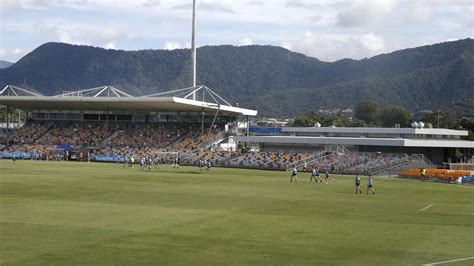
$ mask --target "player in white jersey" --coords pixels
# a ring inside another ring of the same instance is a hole
[[[298,173],[296,166],[293,166],[293,167],[291,171],[290,182],[293,182],[293,179],[296,184],[297,180],[297,171]]]
[[[373,195],[375,195],[375,192],[373,182],[373,178],[371,174],[369,174],[367,188],[367,194],[369,194],[369,189],[371,190]]]

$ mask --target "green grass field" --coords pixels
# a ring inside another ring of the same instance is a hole
[[[182,264],[210,265],[215,264],[235,265],[250,264],[283,265],[321,264],[326,265],[418,265],[474,257],[474,187],[375,177],[376,195],[354,195],[353,177],[335,176],[335,180],[328,185],[308,183],[308,174],[299,174],[299,183],[288,184],[288,173],[266,171],[216,168],[202,175],[196,167],[183,167],[177,171],[168,166],[152,172],[141,172],[114,164],[17,161],[16,166],[9,160],[0,160],[0,263],[7,265],[68,265],[97,264],[101,265]],[[445,264],[450,265],[474,265],[472,259]],[[363,176],[363,190],[367,180]],[[420,212],[430,204],[434,205]]]

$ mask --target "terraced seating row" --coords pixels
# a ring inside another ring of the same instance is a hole
[[[449,182],[455,182],[459,177],[470,176],[471,172],[470,171],[456,170],[434,169],[426,169],[425,177],[428,179],[434,179]],[[400,172],[398,177],[410,178],[414,178],[421,179],[421,173],[420,169],[409,169]]]

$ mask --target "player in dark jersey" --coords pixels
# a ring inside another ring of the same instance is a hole
[[[199,160],[198,164],[199,166],[200,172],[204,172],[205,161],[203,160]]]
[[[361,177],[360,179],[359,175],[356,175],[355,180],[355,190],[356,188],[355,192],[356,194],[358,193],[362,194],[360,186],[361,181]]]
[[[179,168],[179,160],[178,156],[176,156],[173,163],[173,168]]]
[[[327,168],[325,171],[325,184],[328,184],[329,182],[330,177],[329,172],[329,171]]]
[[[148,171],[151,171],[152,169],[153,164],[153,160],[151,155],[148,155],[147,158],[147,165]]]
[[[157,155],[155,155],[155,169],[160,169],[160,161],[161,161],[159,156]]]

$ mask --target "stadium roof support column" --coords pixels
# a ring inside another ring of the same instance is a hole
[[[205,137],[204,136],[204,117],[205,119],[204,114],[205,116],[204,108],[202,108],[202,112],[201,123],[201,138]]]
[[[107,106],[106,109],[106,120],[105,137],[105,146],[107,147],[109,142],[108,138],[109,138],[108,134],[109,134],[108,126],[109,122],[109,106]]]
[[[246,124],[247,129],[246,132],[247,130],[246,135],[249,136],[249,116],[248,115],[246,116],[247,120],[247,126]]]
[[[7,132],[6,130],[7,134],[7,138],[8,137],[9,127],[9,107],[7,104],[6,109],[6,120]]]
[[[192,87],[196,87],[196,52],[195,33],[195,27],[196,21],[195,23],[196,15],[195,16],[196,8],[196,0],[193,0],[193,4],[192,23]],[[194,91],[193,96],[193,100],[196,100],[196,94]]]

